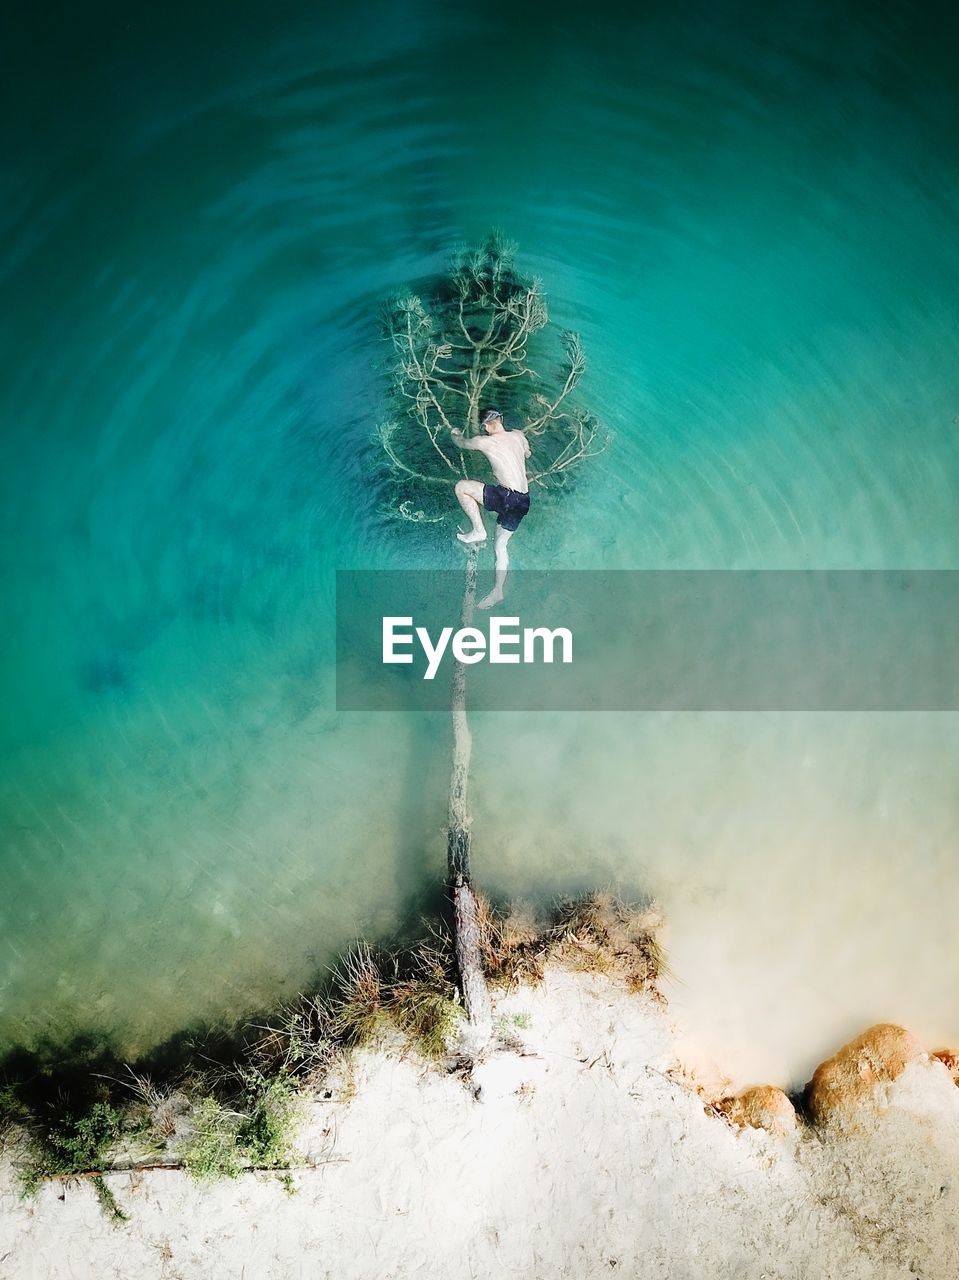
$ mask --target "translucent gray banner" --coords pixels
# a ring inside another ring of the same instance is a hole
[[[524,571],[510,572],[504,601],[492,611],[473,610],[472,631],[462,633],[463,571],[338,571],[337,576],[337,708],[341,710],[447,711],[453,665],[459,656],[467,665],[467,703],[476,710],[715,710],[931,710],[959,710],[959,571]],[[479,574],[477,600],[492,588],[492,575]]]

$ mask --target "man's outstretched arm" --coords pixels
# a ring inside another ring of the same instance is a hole
[[[477,437],[467,438],[459,429],[451,428],[451,436],[454,442],[460,449],[474,450],[478,450],[482,451],[485,441],[484,437]]]

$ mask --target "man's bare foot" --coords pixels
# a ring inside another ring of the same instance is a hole
[[[466,533],[458,532],[456,536],[459,540],[465,544],[471,544],[485,541],[487,537],[485,531],[470,530]]]
[[[494,590],[477,603],[477,607],[481,609],[489,609],[500,603],[504,597],[504,593],[501,591]]]

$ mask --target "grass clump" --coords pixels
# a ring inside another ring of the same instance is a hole
[[[657,935],[662,916],[653,906],[633,907],[610,894],[598,892],[561,904],[548,937],[549,950],[553,956],[579,971],[606,973],[622,979],[631,990],[658,995],[657,982],[665,970],[664,957]]]
[[[157,1086],[146,1073],[137,1073],[127,1065],[129,1079],[121,1081],[130,1088],[134,1096],[144,1110],[148,1129],[161,1143],[175,1134],[177,1115],[185,1109],[186,1101],[183,1093],[171,1086]]]
[[[440,933],[434,933],[431,939],[420,944],[407,953],[405,971],[401,961],[396,962],[397,973],[389,988],[388,1011],[402,1032],[413,1041],[424,1056],[432,1060],[442,1059],[447,1053],[464,1013],[455,982],[451,939]]]
[[[523,982],[542,981],[547,962],[557,962],[578,971],[610,974],[625,982],[631,990],[645,992],[660,999],[657,984],[666,967],[657,935],[662,916],[654,906],[633,907],[609,893],[594,893],[559,902],[548,922],[540,925],[526,909],[513,907],[501,914],[488,900],[480,898],[480,921],[484,962],[491,983],[510,986]]]
[[[398,1032],[414,1044],[425,1057],[434,1061],[445,1056],[463,1012],[453,977],[452,949],[446,936],[437,932],[427,941],[403,952],[377,953],[364,944],[355,949],[334,973],[334,989],[331,1002],[331,1029],[335,1038],[351,1048],[379,1044]]]
[[[275,1024],[257,1027],[263,1034],[251,1045],[250,1055],[252,1067],[266,1074],[277,1074],[296,1078],[305,1087],[315,1087],[323,1081],[336,1058],[337,1044],[332,1024],[331,1011],[326,1002],[317,994],[306,997],[302,996],[282,1010]]]
[[[411,983],[405,985],[395,992],[393,1014],[399,1027],[412,1039],[425,1057],[431,1060],[439,1060],[446,1055],[463,1015],[463,1010],[455,995],[430,990],[421,984]]]
[[[511,905],[504,911],[498,911],[484,895],[477,894],[477,903],[482,955],[487,978],[491,985],[511,986],[524,982],[534,983],[542,980],[548,953],[543,928],[529,909],[522,905]]]
[[[350,1046],[361,1047],[376,1043],[392,1028],[387,1009],[389,997],[389,982],[386,969],[390,959],[373,951],[369,945],[362,943],[345,957],[333,972],[334,989],[331,1001],[331,1029],[337,1039]]]

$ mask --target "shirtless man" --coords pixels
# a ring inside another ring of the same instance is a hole
[[[498,514],[497,527],[494,543],[496,575],[494,589],[477,604],[481,608],[490,608],[502,601],[509,562],[507,548],[510,539],[529,509],[530,503],[525,463],[531,452],[526,436],[521,430],[507,431],[499,410],[488,408],[481,413],[480,424],[486,435],[468,438],[456,429],[452,431],[453,442],[460,448],[479,451],[488,458],[496,483],[488,484],[468,479],[460,479],[455,486],[456,497],[472,525],[470,532],[456,534],[464,544],[482,543],[487,537],[480,510],[481,506]]]

